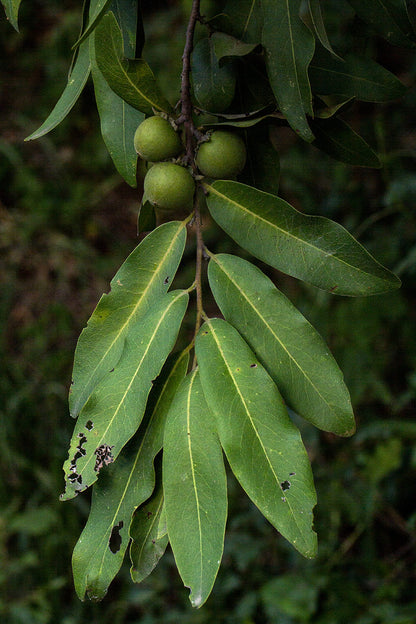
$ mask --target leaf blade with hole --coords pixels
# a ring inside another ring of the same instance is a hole
[[[115,463],[108,466],[108,478],[98,481],[94,486],[90,514],[85,527],[75,547],[72,560],[75,588],[80,599],[84,600],[86,595],[101,600],[105,595],[110,584],[120,568],[129,542],[129,527],[134,510],[151,496],[155,482],[154,459],[162,448],[164,427],[167,413],[174,396],[187,371],[189,356],[183,352],[172,362],[168,362],[151,391],[145,417],[138,433],[122,452]],[[119,527],[120,545],[116,553],[110,549],[110,542],[114,527]]]
[[[152,383],[159,373],[175,343],[189,299],[188,291],[173,291],[156,301],[152,301],[152,309],[136,323],[132,324],[126,334],[122,356],[115,366],[96,386],[80,413],[74,431],[70,446],[68,460],[64,463],[65,483],[65,491],[61,496],[61,500],[67,500],[72,498],[95,482],[102,468],[115,460],[124,446],[136,431],[142,420]]]
[[[240,245],[254,256],[279,270],[333,293],[351,296],[376,294],[398,288],[401,280],[377,262],[342,226],[324,217],[308,216],[297,211],[282,199],[240,183],[231,181],[217,181],[212,184],[204,184],[208,192],[207,203],[210,213],[219,226]]]
[[[310,464],[298,430],[291,422],[275,384],[248,346],[233,327],[221,319],[211,319],[203,325],[196,339],[196,351],[203,389],[208,405],[215,417],[221,443],[233,472],[250,498],[272,525],[300,552],[307,557],[313,557],[316,553],[316,535],[312,528],[312,510],[316,503],[316,497]]]
[[[342,374],[327,346],[317,332],[291,303],[256,266],[238,257],[226,254],[220,254],[211,257],[208,270],[209,282],[216,301],[226,320],[237,329],[252,349],[275,382],[285,401],[293,410],[321,429],[341,435],[351,435],[355,428],[354,418],[348,391],[345,385]]]

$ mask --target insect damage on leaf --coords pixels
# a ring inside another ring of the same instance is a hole
[[[122,538],[120,534],[120,530],[124,527],[124,522],[120,521],[118,524],[113,527],[109,540],[109,547],[112,553],[115,554],[120,550],[122,542]]]
[[[94,470],[98,473],[102,467],[111,463],[115,461],[111,451],[114,447],[114,445],[110,446],[106,444],[101,444],[94,452],[96,458]]]

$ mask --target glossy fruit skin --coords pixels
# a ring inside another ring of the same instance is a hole
[[[212,132],[210,140],[200,144],[196,158],[196,163],[200,171],[203,175],[217,179],[231,179],[241,172],[244,167],[246,160],[246,150],[245,145],[240,136],[232,132],[223,130],[217,130]]]
[[[173,128],[167,119],[156,115],[144,120],[138,127],[134,136],[134,146],[136,151],[142,159],[152,162],[157,162],[178,156],[183,149],[182,143],[178,134]]]
[[[155,163],[148,171],[144,180],[144,191],[146,199],[152,204],[162,210],[169,211],[176,211],[186,209],[192,209],[195,186],[193,178],[187,169],[179,165],[167,162],[169,163]]]

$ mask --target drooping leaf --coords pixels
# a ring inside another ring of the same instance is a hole
[[[163,224],[143,240],[129,256],[111,281],[111,292],[103,295],[79,338],[75,353],[73,373],[73,380],[69,397],[70,413],[75,418],[99,381],[115,367],[123,351],[126,336],[132,326],[138,323],[151,310],[154,303],[166,293],[174,277],[183,253],[186,239],[186,223],[177,221]]]
[[[109,153],[119,173],[132,188],[137,186],[136,174],[137,168],[137,154],[134,148],[133,136],[138,126],[144,119],[145,115],[125,102],[111,89],[98,68],[95,58],[94,32],[90,39],[91,62],[95,96],[101,124],[101,133]]]
[[[3,4],[7,19],[8,19],[17,32],[19,31],[18,22],[18,14],[21,0],[2,0],[2,4]]]
[[[408,37],[412,34],[410,24],[406,20],[405,9],[401,0],[397,2],[394,0],[367,0],[364,2],[361,0],[348,0],[351,5],[362,20],[372,26],[374,30],[392,44],[405,47],[414,47],[415,43]]]
[[[167,418],[164,439],[163,468],[163,481],[168,535],[178,569],[184,584],[191,589],[190,599],[193,607],[200,607],[207,599],[212,589],[222,557],[227,507],[226,477],[221,448],[215,428],[215,422],[206,404],[200,381],[198,371],[192,371],[182,384],[172,404]]]
[[[373,151],[363,138],[359,135],[347,124],[342,120],[336,117],[326,119],[314,119],[311,124],[315,137],[313,145],[319,149],[327,153],[332,157],[345,163],[356,166],[379,168],[382,166],[377,154]]]
[[[314,53],[314,37],[308,28],[301,20],[299,14],[301,0],[262,0],[263,16],[264,21],[262,35],[262,42],[265,49],[265,57],[270,82],[280,109],[294,130],[305,140],[309,142],[313,140],[313,135],[309,126],[306,115],[313,116],[312,103],[312,95],[308,75],[308,67]]]
[[[236,256],[220,254],[211,258],[208,272],[210,286],[216,301],[226,320],[235,327],[247,342],[275,382],[285,401],[293,410],[321,429],[341,435],[350,435],[355,431],[354,418],[348,391],[345,385],[342,373],[322,338],[303,316],[260,270],[252,264]]]
[[[134,108],[148,115],[155,113],[153,109],[167,112],[171,112],[171,107],[159,90],[154,75],[146,62],[142,59],[128,59],[124,57],[122,32],[113,13],[109,12],[101,20],[95,31],[95,51],[97,64],[104,77],[113,91]]]
[[[125,56],[129,58],[141,57],[141,53],[144,42],[144,33],[141,32],[143,28],[140,2],[132,2],[132,0],[113,0],[112,9],[122,32],[123,40],[123,47]]]
[[[406,4],[406,8],[409,21],[412,27],[415,34],[416,34],[416,4],[415,0],[405,0]]]
[[[153,230],[156,226],[156,218],[155,209],[153,205],[143,197],[142,201],[139,208],[137,224],[137,229],[138,233],[149,232]]]
[[[258,44],[261,40],[261,33],[263,18],[260,0],[227,0],[224,8],[220,14],[213,20],[216,27],[221,30],[245,42],[254,43]]]
[[[165,421],[168,410],[177,389],[186,374],[189,358],[185,352],[178,357],[167,362],[151,390],[145,416],[137,434],[122,451],[116,462],[108,466],[106,474],[94,485],[90,515],[73,553],[73,572],[76,591],[82,601],[86,595],[93,599],[99,600],[103,598],[110,584],[120,568],[129,542],[129,528],[134,510],[151,496],[155,483],[154,460],[162,447]]]
[[[106,11],[113,1],[114,0],[95,0],[91,7],[89,19],[88,24],[86,28],[72,48],[78,47],[93,31],[96,27],[100,19],[102,18]]]
[[[126,336],[122,355],[118,363],[98,384],[80,413],[76,424],[71,442],[68,460],[64,463],[65,483],[65,490],[60,500],[67,500],[72,498],[95,482],[101,469],[115,460],[124,446],[137,430],[143,417],[147,400],[153,381],[159,373],[175,343],[189,299],[188,291],[173,291],[152,303],[151,311],[137,323],[131,325]]]
[[[322,14],[321,5],[320,0],[308,0],[308,10],[311,24],[321,44],[334,56],[341,60],[339,56],[335,52],[332,47],[327,34]]]
[[[254,50],[258,44],[246,43],[232,36],[222,32],[215,32],[211,37],[211,43],[212,41],[215,56],[221,66],[221,60],[230,57],[240,57],[245,56]]]
[[[80,46],[72,71],[69,76],[67,84],[61,96],[50,114],[42,125],[24,140],[33,140],[45,135],[57,126],[68,114],[76,103],[82,91],[89,76],[91,64],[90,66],[89,48],[88,41]]]
[[[204,184],[208,193],[207,204],[212,217],[236,242],[259,259],[284,272],[332,293],[354,296],[376,294],[398,288],[401,281],[393,274],[382,266],[340,225],[324,217],[303,215],[282,199],[234,181],[217,181],[212,184]]]
[[[205,37],[198,41],[194,48],[191,59],[191,75],[194,93],[197,100],[202,109],[212,112],[221,112],[226,110],[232,102],[234,95],[236,80],[236,75],[232,62],[226,60],[220,67],[218,59],[215,54],[214,45],[212,37]]]
[[[313,90],[320,95],[331,95],[336,94],[356,98],[363,101],[380,102],[388,101],[402,96],[406,92],[406,88],[393,74],[371,59],[362,58],[349,54],[345,55],[345,61],[338,60],[321,47],[317,49],[309,69],[309,73]]]
[[[196,351],[204,394],[209,407],[214,414],[221,443],[233,472],[253,502],[278,531],[304,556],[313,557],[316,553],[316,535],[312,528],[312,510],[316,503],[316,498],[310,464],[298,430],[290,420],[277,387],[236,329],[221,319],[212,319],[203,325],[196,339]]]
[[[164,553],[168,543],[168,536],[166,530],[159,531],[164,518],[164,499],[162,483],[160,479],[160,482],[149,500],[137,509],[133,517],[130,531],[132,542],[130,549],[130,554],[132,563],[131,572],[132,580],[138,584],[151,573]]]

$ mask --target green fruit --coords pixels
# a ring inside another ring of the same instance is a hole
[[[213,131],[209,140],[200,144],[196,158],[196,164],[203,175],[218,179],[228,179],[233,178],[244,169],[246,158],[246,150],[245,145],[241,137],[234,133],[229,131],[218,130]]]
[[[179,165],[167,162],[169,163],[155,163],[147,173],[144,182],[144,191],[146,199],[152,204],[160,209],[168,211],[173,211],[192,208],[195,185],[193,178],[187,169]]]
[[[175,131],[167,119],[155,115],[144,120],[138,127],[134,136],[134,146],[136,151],[142,159],[153,162],[165,160],[177,156],[183,149],[179,135]]]

